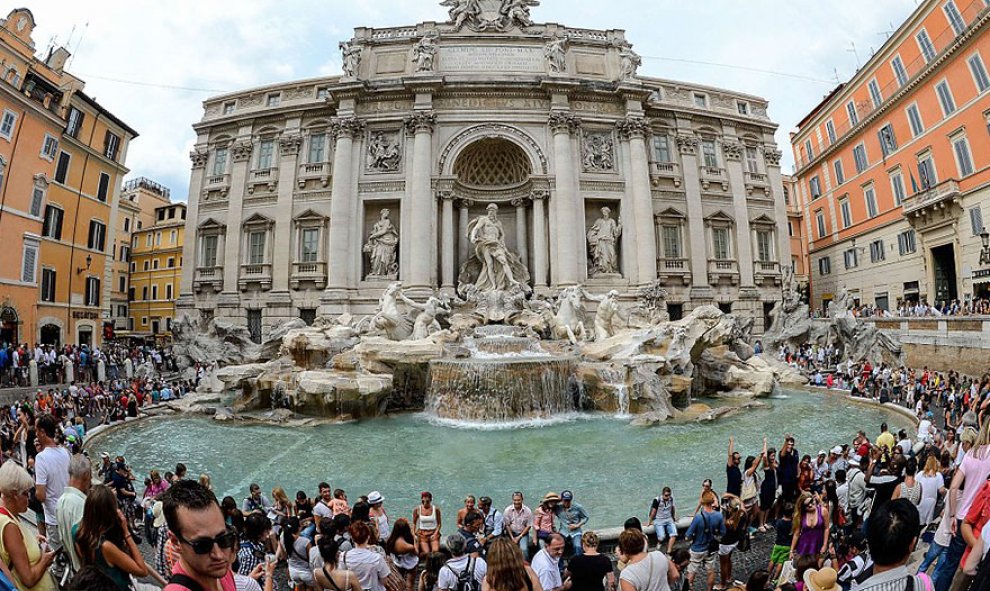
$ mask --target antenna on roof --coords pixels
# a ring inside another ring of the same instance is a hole
[[[854,42],[850,41],[850,49],[846,50],[853,53],[856,61],[856,70],[858,71],[860,67],[860,61],[858,53]]]
[[[76,46],[70,50],[70,56],[68,61],[66,65],[66,70],[68,67],[72,62],[77,54],[82,42],[84,38],[89,25],[88,20],[84,25],[78,41],[76,42]],[[68,51],[68,42],[66,48]],[[76,28],[73,26],[73,30]]]
[[[841,83],[841,79],[838,73],[837,68],[833,68],[833,72],[835,79],[836,85],[840,84]]]

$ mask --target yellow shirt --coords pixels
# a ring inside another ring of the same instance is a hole
[[[884,431],[877,439],[875,444],[879,447],[886,447],[888,451],[893,450],[896,444],[895,436],[889,431]]]
[[[35,535],[23,523],[20,519],[15,520],[0,512],[0,557],[9,568],[13,576],[18,589],[26,591],[57,591],[56,584],[50,572],[46,573],[34,587],[26,587],[21,583],[11,562],[9,553],[3,544],[2,533],[8,525],[12,524],[19,528],[27,553],[29,563],[33,565],[40,561],[42,556],[42,551]]]

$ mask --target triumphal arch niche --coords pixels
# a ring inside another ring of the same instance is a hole
[[[595,292],[616,291],[628,300],[659,280],[674,314],[708,302],[757,318],[780,297],[780,264],[790,261],[779,157],[763,98],[639,75],[641,60],[621,29],[590,30],[534,21],[534,0],[445,0],[446,21],[387,28],[356,28],[352,38],[339,44],[342,75],[267,86],[208,99],[194,152],[188,224],[196,238],[186,246],[182,304],[239,320],[250,314],[265,332],[283,319],[325,313],[372,313],[384,289],[397,280],[410,295],[442,294],[464,297],[465,285],[510,288],[535,298],[578,283]]]

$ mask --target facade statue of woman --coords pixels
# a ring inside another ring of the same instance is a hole
[[[369,253],[371,265],[368,279],[377,278],[395,278],[398,270],[398,265],[396,261],[396,250],[399,239],[398,233],[390,218],[390,209],[381,209],[380,218],[374,225],[366,243],[363,248],[364,252]]]
[[[602,206],[600,217],[587,232],[587,239],[590,247],[593,274],[618,274],[619,270],[616,242],[621,234],[622,230],[621,224],[616,220],[610,217],[610,209]]]

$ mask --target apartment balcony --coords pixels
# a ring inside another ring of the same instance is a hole
[[[219,175],[212,175],[207,177],[205,183],[203,191],[205,196],[211,192],[218,192],[222,197],[226,197],[229,192],[230,186],[230,174],[221,174]]]
[[[711,167],[703,165],[700,169],[700,178],[703,190],[708,190],[713,184],[725,191],[729,190],[728,176],[724,168]]]
[[[660,257],[657,262],[658,275],[663,283],[674,282],[680,281],[686,286],[691,284],[691,270],[689,260],[685,258],[664,258]]]
[[[222,291],[223,283],[223,269],[219,266],[207,266],[205,267],[196,267],[194,277],[194,289],[197,291],[212,290],[216,292]]]
[[[659,185],[660,179],[667,178],[671,179],[675,187],[680,187],[682,182],[682,176],[679,164],[671,162],[650,162],[650,171],[652,183],[655,187]]]
[[[271,264],[241,264],[238,286],[241,291],[245,291],[254,284],[261,290],[270,290],[272,285]]]
[[[755,281],[758,284],[781,284],[781,275],[779,263],[775,261],[754,261]]]
[[[902,204],[902,213],[906,218],[921,217],[939,210],[944,210],[959,202],[961,197],[958,182],[950,179],[942,182],[926,190],[920,191],[906,198]]]
[[[292,264],[292,270],[290,278],[290,287],[294,290],[311,283],[316,289],[322,289],[326,287],[327,280],[326,263],[322,262],[296,262]]]
[[[767,175],[761,173],[745,172],[744,175],[744,179],[747,196],[752,196],[755,192],[764,194],[763,196],[769,197],[770,193],[770,187]]]
[[[328,187],[330,180],[330,162],[322,162],[320,163],[304,163],[299,165],[297,176],[297,183],[299,188],[304,188],[308,180],[315,180],[319,181],[322,187]]]
[[[708,269],[709,283],[715,285],[721,282],[726,282],[735,285],[739,284],[739,274],[737,262],[735,260],[709,259],[708,264]]]
[[[277,186],[278,168],[267,168],[265,169],[259,169],[250,171],[247,187],[248,194],[253,194],[258,186],[262,187],[266,192],[274,192]]]

